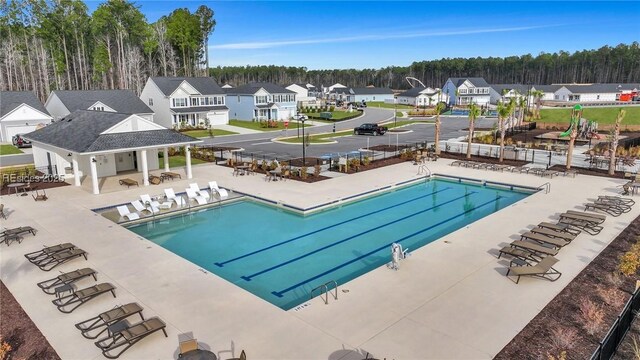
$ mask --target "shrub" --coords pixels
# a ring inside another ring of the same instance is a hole
[[[617,272],[614,272],[607,274],[606,279],[610,284],[616,287],[620,287],[623,283],[623,279],[621,278],[620,273],[616,271]]]
[[[628,251],[621,257],[619,265],[619,269],[621,273],[627,276],[635,275],[640,264],[640,243],[636,243],[631,246],[630,250]]]
[[[261,169],[265,172],[266,172],[268,168],[268,164],[267,164],[266,160],[263,160],[261,164]]]
[[[335,105],[334,107],[333,105],[329,107],[329,111],[332,112],[335,110]]]
[[[300,168],[300,176],[302,179],[306,179],[308,175],[307,171],[308,171],[307,167],[305,166],[304,166]]]
[[[314,176],[317,177],[320,175],[321,170],[321,166],[318,164],[317,163],[314,167]]]
[[[553,354],[548,354],[548,360],[565,360],[567,359],[567,355],[566,351],[562,351],[556,358]]]
[[[168,150],[168,154],[170,157],[176,155],[176,149],[173,147],[169,147]]]
[[[351,158],[348,163],[349,167],[356,171],[358,171],[360,166],[360,160],[357,158]]]
[[[551,330],[551,343],[553,352],[561,353],[571,349],[574,347],[574,344],[577,339],[577,330],[573,328],[568,328],[559,326]]]
[[[363,165],[367,166],[371,163],[371,159],[367,156],[366,155],[363,159]]]
[[[622,308],[625,302],[625,296],[623,292],[615,288],[598,287],[597,291],[602,300],[610,306],[617,308]]]
[[[579,304],[580,315],[583,322],[583,326],[587,333],[591,335],[595,335],[599,330],[602,326],[604,321],[604,312],[601,306],[597,305],[592,301],[588,299],[582,299]]]
[[[269,170],[273,170],[277,168],[278,167],[278,163],[274,160],[272,160],[269,164]]]
[[[10,353],[12,349],[11,345],[4,341],[1,335],[0,337],[0,360],[4,360],[9,358]]]

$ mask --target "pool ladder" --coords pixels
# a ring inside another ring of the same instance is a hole
[[[331,294],[334,299],[337,300],[338,298],[338,285],[336,281],[335,280],[331,280],[311,290],[310,295],[310,300],[313,299],[313,295],[316,290],[323,290],[320,294],[320,296],[326,305],[329,301],[329,294]],[[334,293],[330,292],[329,285],[334,285]]]
[[[419,164],[417,175],[425,175],[426,178],[430,178],[432,176],[432,172],[431,171],[426,165],[422,164],[420,166]]]

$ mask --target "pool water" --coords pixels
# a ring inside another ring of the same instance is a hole
[[[528,193],[434,179],[401,188],[310,215],[305,216],[251,200],[243,200],[201,211],[132,226],[130,230],[209,271],[286,310],[309,300],[311,290],[333,279],[340,285],[391,261],[391,244],[395,242],[412,251],[526,197]]]

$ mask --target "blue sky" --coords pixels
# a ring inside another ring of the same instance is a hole
[[[136,1],[149,21],[154,21],[178,7],[187,7],[193,11],[203,3],[214,10],[217,25],[210,39],[210,65],[270,65],[303,66],[309,69],[360,68],[379,68],[391,65],[408,65],[415,61],[439,59],[445,57],[480,57],[517,55],[564,50],[569,52],[640,40],[640,32],[637,26],[640,2],[540,2],[536,1],[502,2],[387,1],[198,1]],[[91,11],[100,3],[87,1]]]

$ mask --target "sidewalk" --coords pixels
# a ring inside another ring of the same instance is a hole
[[[262,133],[262,131],[254,130],[241,127],[233,126],[231,125],[225,124],[223,125],[213,125],[212,128],[222,130],[233,132],[240,134],[249,134]]]

